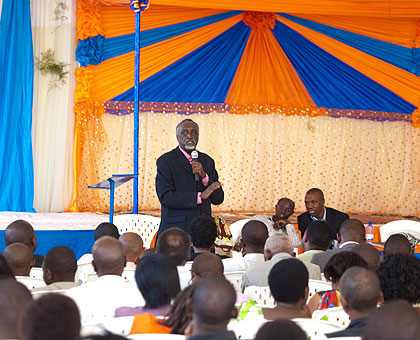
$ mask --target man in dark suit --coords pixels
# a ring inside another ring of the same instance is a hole
[[[191,153],[196,149],[199,136],[199,128],[197,124],[190,119],[186,119],[177,125],[176,134],[179,146],[158,158],[157,163],[156,190],[161,206],[161,222],[158,234],[159,236],[164,230],[174,227],[179,227],[188,233],[188,224],[195,217],[200,215],[211,216],[211,204],[220,205],[223,201],[224,197],[224,193],[218,180],[218,176],[213,159],[205,153],[198,152],[198,161],[192,161]]]
[[[320,189],[316,188],[312,188],[306,193],[305,198],[305,205],[307,210],[308,211],[298,216],[298,226],[302,236],[303,237],[306,229],[311,222],[315,220],[323,220],[328,222],[331,226],[333,235],[332,234],[333,239],[337,239],[337,234],[341,225],[345,220],[349,219],[349,215],[345,213],[339,211],[332,208],[324,207],[325,201],[323,193]]]

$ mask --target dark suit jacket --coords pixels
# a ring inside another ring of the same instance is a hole
[[[197,193],[206,190],[201,181],[195,182],[191,165],[185,156],[177,146],[175,149],[159,157],[157,161],[156,190],[161,206],[161,221],[158,235],[163,231],[172,227],[178,227],[188,232],[188,223],[195,217],[200,215],[211,216],[211,204],[217,205],[222,203],[224,199],[224,193],[222,188],[216,189],[208,199],[202,200],[202,204],[197,204]],[[219,180],[213,159],[206,154],[199,152],[198,160],[202,165],[204,170],[209,177],[208,185]]]
[[[312,258],[311,263],[318,265],[320,266],[321,272],[324,272],[324,268],[326,264],[331,257],[339,252],[344,251],[349,251],[356,246],[357,246],[357,244],[351,243],[346,245],[341,248],[336,249],[332,250],[328,250],[321,253],[314,254]]]
[[[334,209],[326,207],[326,220],[332,228],[333,236],[334,239],[337,239],[337,234],[339,229],[341,225],[345,220],[349,219],[349,215]],[[298,216],[298,227],[301,232],[302,238],[303,238],[304,233],[310,223],[313,221],[308,212],[306,212]]]
[[[352,320],[349,325],[346,329],[332,333],[330,333],[326,334],[327,338],[344,337],[361,337],[364,331],[367,318],[360,318],[358,319]]]

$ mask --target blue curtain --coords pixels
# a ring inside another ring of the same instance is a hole
[[[0,158],[0,211],[34,211],[33,207],[34,189],[34,182],[31,135],[33,86],[33,52],[30,9],[30,0],[5,0],[3,4],[0,26]]]

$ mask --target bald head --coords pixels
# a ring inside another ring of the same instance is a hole
[[[16,220],[7,226],[5,230],[5,242],[7,246],[13,243],[22,243],[30,247],[34,252],[36,249],[36,239],[35,234],[33,228],[29,222],[22,220]]]
[[[272,256],[279,253],[286,253],[292,255],[293,255],[293,245],[291,241],[289,236],[286,234],[275,233],[266,240],[264,249],[264,253],[267,260],[271,259]]]
[[[125,256],[122,244],[116,239],[112,237],[108,236],[103,236],[95,242],[92,248],[93,265],[99,277],[103,275],[121,275],[123,271],[125,264]]]
[[[127,262],[130,262],[137,263],[143,252],[144,251],[143,242],[142,238],[136,233],[131,232],[127,232],[120,236],[119,240],[123,246]]]
[[[264,246],[266,241],[268,237],[268,231],[266,225],[262,222],[255,220],[251,220],[246,223],[242,229],[242,239],[244,247],[247,253],[264,253]]]
[[[24,244],[20,243],[11,244],[4,250],[3,255],[6,260],[10,266],[15,276],[29,276],[30,270],[34,264],[34,260],[33,256],[32,249]]]
[[[368,243],[364,243],[356,246],[352,248],[352,252],[354,252],[359,255],[367,262],[368,266],[369,269],[375,272],[379,267],[380,263],[380,254],[378,250],[374,247]]]
[[[224,267],[220,257],[212,253],[208,252],[204,252],[196,257],[194,260],[191,268],[192,276],[194,282],[205,278],[209,276],[223,275]]]
[[[348,219],[341,224],[339,231],[339,243],[343,243],[348,241],[352,241],[360,243],[364,243],[365,241],[365,228],[363,224],[360,220],[356,219]]]
[[[385,243],[383,253],[384,257],[387,255],[398,253],[411,254],[411,247],[410,243],[407,238],[403,235],[399,234],[394,234],[389,237]]]
[[[157,253],[163,254],[169,257],[173,262],[177,266],[183,266],[188,260],[190,252],[191,246],[191,241],[189,235],[183,230],[179,228],[174,227],[166,230],[159,236],[157,243]]]

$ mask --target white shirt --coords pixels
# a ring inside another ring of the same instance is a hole
[[[181,290],[188,286],[191,281],[191,264],[187,262],[186,265],[182,266],[177,266],[178,273],[179,277],[180,285]]]
[[[264,262],[264,254],[258,253],[253,253],[249,254],[246,254],[244,257],[236,258],[223,259],[222,261],[224,266],[224,272],[243,271],[245,271],[259,264]]]

